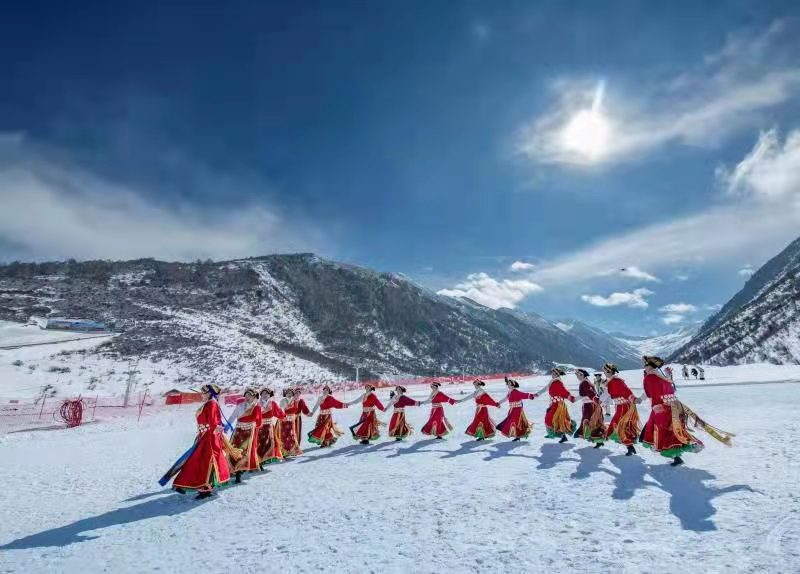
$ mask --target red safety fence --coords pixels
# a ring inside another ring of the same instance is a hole
[[[153,396],[147,391],[131,398],[126,406],[123,397],[80,396],[76,397],[41,397],[35,400],[0,399],[0,430],[24,430],[66,428],[94,421],[100,416],[136,415],[140,418],[145,410],[154,405]]]

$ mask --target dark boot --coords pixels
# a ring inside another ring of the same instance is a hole
[[[365,440],[361,440],[360,443],[362,445],[370,445],[369,440],[363,439]]]
[[[200,491],[195,498],[195,500],[200,500],[204,499],[209,498],[213,495],[212,491]]]
[[[512,442],[517,442],[521,440],[519,439],[521,438],[517,437],[513,439]]]
[[[236,484],[240,484],[241,483],[241,479],[242,473],[243,472],[239,471],[235,473],[235,482]]]
[[[564,443],[568,442],[568,439],[566,435],[562,435],[561,440],[560,438],[559,443]]]
[[[444,438],[443,436],[436,436],[436,439],[441,440],[445,439]]]
[[[637,452],[633,445],[629,445],[627,448],[626,456],[630,456],[636,454]]]
[[[186,492],[186,490],[184,488],[180,487],[173,487],[174,491],[180,494],[185,494]]]
[[[404,439],[401,437],[397,437],[396,436],[395,441],[401,441]]]
[[[597,442],[594,447],[594,449],[598,449],[603,446],[604,443],[602,442]]]
[[[684,464],[684,462],[680,456],[675,456],[673,462],[669,464],[674,467],[680,466],[680,465]]]

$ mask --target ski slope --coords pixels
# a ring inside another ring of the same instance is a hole
[[[800,434],[800,383],[679,387],[680,397],[715,425],[737,433],[736,446],[730,449],[703,435],[706,451],[686,457],[686,467],[670,468],[667,460],[646,450],[637,457],[622,457],[623,448],[613,444],[595,451],[584,441],[560,445],[542,438],[545,400],[526,401],[526,411],[536,426],[530,440],[513,443],[501,438],[477,443],[462,434],[475,409],[469,402],[447,409],[456,431],[448,440],[438,441],[416,434],[408,442],[381,441],[365,447],[344,436],[333,448],[320,450],[304,442],[305,456],[270,467],[269,472],[247,476],[244,484],[222,489],[215,498],[200,502],[158,487],[156,480],[194,438],[194,408],[182,407],[159,411],[141,421],[118,419],[65,431],[13,433],[0,437],[0,475],[5,493],[0,531],[0,572],[173,572],[177,571],[378,572],[641,572],[689,570],[700,572],[800,572],[800,466],[796,447]],[[335,414],[341,428],[358,420],[357,406]],[[406,410],[417,430],[427,417],[428,407]],[[500,398],[500,384],[491,384],[490,391]],[[493,419],[500,421],[504,409],[493,409]],[[536,381],[524,381],[523,388],[534,389]],[[413,392],[422,399],[424,388]]]

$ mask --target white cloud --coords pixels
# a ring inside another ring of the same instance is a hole
[[[664,313],[680,314],[684,314],[697,311],[698,308],[695,305],[686,303],[673,303],[661,307],[660,311]]]
[[[512,280],[506,279],[498,280],[482,272],[468,275],[466,281],[458,284],[452,289],[441,289],[437,294],[453,297],[466,297],[494,309],[503,308],[515,308],[519,302],[529,295],[536,293],[542,290],[541,286],[531,281],[523,279],[519,280]]]
[[[630,292],[615,292],[606,297],[599,295],[582,295],[581,299],[585,302],[591,305],[601,307],[610,307],[624,305],[633,308],[648,308],[648,303],[644,298],[654,293],[646,288],[640,288]]]
[[[602,90],[602,114],[609,136],[604,141],[602,153],[585,154],[580,146],[568,145],[567,130],[581,113],[598,108],[598,81],[563,77],[552,84],[555,102],[550,109],[521,130],[518,149],[522,155],[537,163],[570,165],[619,163],[632,160],[668,144],[676,143],[691,146],[712,147],[740,129],[755,125],[763,111],[785,102],[796,95],[800,89],[800,65],[783,55],[792,51],[783,47],[797,35],[794,22],[778,21],[759,36],[732,36],[719,52],[710,56],[696,69],[662,81],[660,85],[638,85],[626,95],[609,87]]]
[[[746,267],[739,269],[738,274],[741,276],[750,278],[748,277],[752,276],[755,272],[755,270],[751,267]]]
[[[515,272],[522,271],[528,271],[533,269],[537,266],[535,264],[519,261],[515,261],[510,265],[510,270]]]
[[[777,127],[760,134],[759,138],[751,152],[732,170],[722,167],[717,169],[717,178],[729,194],[737,195],[754,196],[764,201],[781,202],[787,198],[798,193],[800,189],[800,129],[790,132],[782,145]]]
[[[603,276],[617,275],[623,277],[631,278],[637,280],[642,281],[661,282],[658,278],[636,266],[628,266],[626,267],[605,271],[598,274],[598,275]]]
[[[667,314],[660,319],[666,325],[671,325],[676,324],[681,322],[686,318],[682,315],[676,314]]]
[[[261,201],[212,207],[186,203],[166,203],[135,189],[115,184],[75,167],[51,161],[23,149],[24,138],[7,136],[0,141],[0,239],[18,246],[35,258],[122,259],[144,257],[154,257],[175,260],[189,260],[197,258],[231,258],[277,252],[309,251],[324,244],[322,231],[308,222],[290,220],[274,207]]]

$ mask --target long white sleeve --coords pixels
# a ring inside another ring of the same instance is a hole
[[[534,393],[538,396],[541,396],[547,392],[552,381],[546,383],[544,387],[543,387]]]
[[[427,404],[431,402],[433,397],[439,392],[438,389],[437,390],[433,390],[427,399],[420,401],[419,400],[419,405],[423,405]]]
[[[349,406],[352,405],[362,402],[365,397],[367,393],[365,392],[357,398],[355,399],[345,403],[345,404]]]
[[[509,400],[510,392],[505,396],[497,401],[500,406]]]
[[[230,423],[234,428],[239,417],[243,414],[247,407],[247,402],[243,401],[236,405],[236,406],[228,419]]]
[[[309,415],[309,416],[313,416],[318,409],[323,399],[323,396],[319,396],[321,397],[318,397],[316,402]]]

